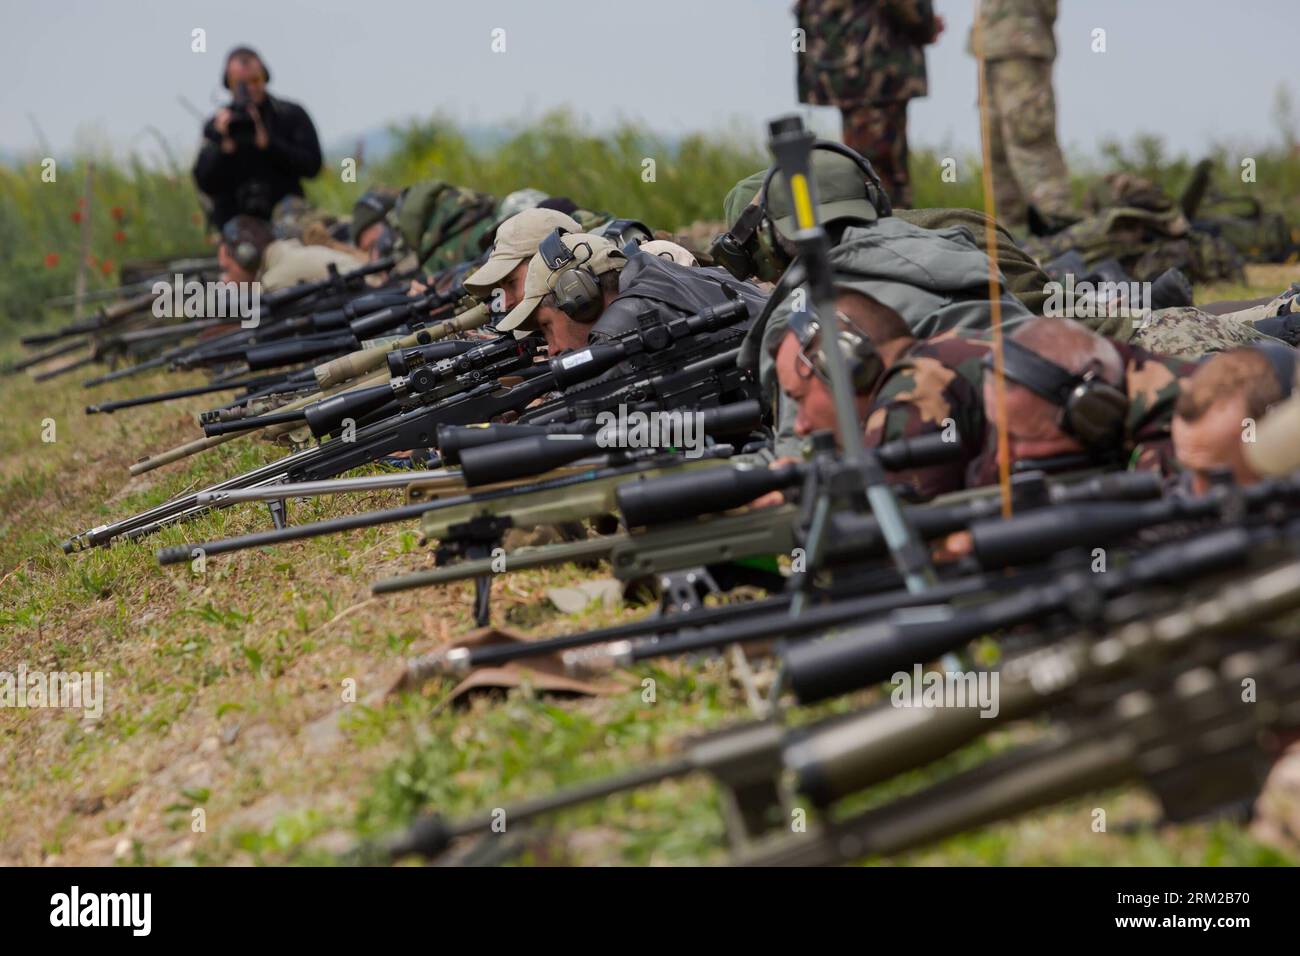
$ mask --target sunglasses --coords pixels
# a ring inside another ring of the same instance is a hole
[[[795,371],[800,380],[807,381],[814,376],[829,384],[828,376],[819,368],[817,363],[809,354],[821,330],[820,325],[816,318],[806,311],[792,313],[788,326],[789,331],[794,335],[800,347],[796,362]]]

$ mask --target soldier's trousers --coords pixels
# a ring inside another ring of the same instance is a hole
[[[986,79],[989,104],[990,148],[997,220],[1010,227],[1024,227],[1028,203],[1033,203],[1039,211],[1054,216],[1074,219],[1067,167],[1056,137],[1056,117],[1052,78],[1052,61],[1041,59],[1007,59],[987,62]]]
[[[845,145],[857,151],[869,160],[879,176],[893,204],[901,208],[909,208],[912,202],[912,193],[908,169],[907,121],[907,99],[893,102],[841,107],[843,122],[842,138]]]

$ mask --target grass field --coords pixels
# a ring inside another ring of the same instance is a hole
[[[443,645],[471,629],[468,584],[371,599],[370,581],[430,564],[411,527],[392,526],[208,559],[205,573],[156,565],[154,548],[267,527],[262,506],[239,505],[143,542],[64,557],[57,544],[66,534],[127,514],[273,458],[274,447],[241,441],[132,480],[125,467],[139,454],[172,446],[190,435],[203,398],[89,418],[81,413],[88,396],[72,375],[43,386],[20,374],[0,380],[5,425],[0,440],[0,669],[105,671],[105,706],[99,721],[55,709],[0,709],[0,753],[7,786],[0,790],[0,863],[324,863],[357,838],[399,827],[421,808],[434,807],[459,815],[666,756],[683,736],[748,718],[744,696],[721,661],[673,662],[621,675],[619,690],[605,697],[562,701],[524,689],[458,706],[443,706],[451,682],[434,683],[419,693],[385,697],[405,655]],[[1154,819],[1155,803],[1138,790],[1102,794],[953,840],[900,861],[930,864],[1281,864],[1295,861],[1226,823],[1157,830],[1134,824]],[[687,778],[556,817],[530,858],[550,863],[709,863],[725,858],[723,826],[713,786],[703,779]],[[551,635],[637,616],[644,608],[562,614],[544,599],[546,587],[575,583],[583,572],[565,569],[512,575],[496,586],[497,621],[525,635]],[[396,491],[290,505],[297,522],[397,503]],[[1295,267],[1252,269],[1250,288],[1205,289],[1205,297],[1271,291],[1300,276]],[[1021,727],[1003,732],[907,784],[930,778],[1033,732]],[[113,398],[181,384],[176,376],[157,376],[97,389],[96,397]],[[1092,832],[1092,811],[1107,810],[1108,832]],[[656,681],[655,702],[643,700],[642,680]]]
[[[449,707],[450,681],[401,696],[386,695],[406,656],[452,642],[471,629],[471,586],[463,585],[371,598],[371,581],[431,564],[412,527],[390,526],[209,559],[204,573],[156,564],[154,548],[266,528],[270,522],[262,506],[238,505],[139,543],[65,557],[57,545],[69,534],[131,513],[273,459],[281,450],[243,440],[131,480],[126,467],[136,458],[192,438],[203,397],[88,418],[77,373],[42,385],[25,374],[0,378],[0,671],[105,671],[104,716],[94,721],[58,709],[0,708],[0,864],[198,864],[327,862],[356,840],[400,827],[423,807],[463,815],[667,756],[678,739],[749,718],[742,690],[721,661],[673,662],[620,675],[618,691],[599,698],[559,700],[525,689]],[[671,229],[718,216],[727,187],[763,162],[757,148],[708,136],[667,145],[632,130],[596,138],[562,117],[518,134],[494,156],[483,156],[441,125],[420,124],[407,131],[403,148],[348,188],[326,179],[312,187],[315,200],[342,213],[368,181],[400,183],[431,175],[498,193],[529,184]],[[1139,790],[1104,793],[955,839],[897,862],[932,864],[1283,864],[1297,861],[1225,823],[1152,830],[1156,804]],[[528,857],[540,863],[720,863],[726,851],[717,793],[706,780],[686,778],[555,817]],[[34,330],[40,301],[72,288],[81,168],[60,171],[59,184],[42,184],[34,166],[0,171],[0,362],[18,356],[17,332]],[[103,262],[203,248],[192,191],[184,170],[121,169],[105,162],[98,171],[94,288],[112,284]],[[591,575],[568,568],[512,575],[496,585],[496,621],[527,637],[573,631],[646,614],[645,607],[563,614],[545,599],[545,591]],[[290,504],[294,522],[396,504],[396,491]],[[1198,290],[1201,301],[1274,293],[1300,277],[1297,267],[1252,268],[1249,285]],[[978,175],[945,185],[917,174],[918,205],[978,205]],[[1017,727],[866,799],[918,784],[1035,732]],[[197,383],[200,376],[154,375],[95,389],[97,402]],[[1117,168],[1166,169],[1174,191],[1190,166],[1145,149],[1108,157]],[[1298,164],[1261,160],[1261,184],[1294,203]],[[656,183],[640,181],[641,158],[659,157]],[[1092,831],[1095,808],[1107,810],[1108,832]],[[934,156],[917,151],[914,169],[937,165]],[[655,701],[642,697],[645,678],[655,680]]]

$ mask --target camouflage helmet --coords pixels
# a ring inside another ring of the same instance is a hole
[[[296,238],[301,235],[302,230],[312,215],[311,208],[303,197],[289,194],[276,203],[272,211],[271,221],[277,239]]]
[[[488,251],[495,241],[497,230],[507,221],[522,212],[537,207],[550,198],[545,192],[532,188],[524,188],[513,192],[501,199],[497,205],[493,222],[479,238],[478,243],[480,251]]]
[[[502,222],[523,211],[535,207],[550,197],[544,192],[534,188],[523,188],[509,194],[500,201],[497,208],[497,219],[498,223]]]
[[[350,226],[350,237],[353,244],[357,243],[362,233],[371,226],[385,219],[397,201],[397,192],[384,187],[377,187],[369,190],[356,200],[353,207]]]

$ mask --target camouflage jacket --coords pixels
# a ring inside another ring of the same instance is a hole
[[[948,463],[892,474],[891,480],[909,483],[920,498],[929,498],[964,488],[966,467],[978,454],[987,429],[982,398],[982,361],[992,347],[986,335],[957,329],[926,340],[918,340],[906,348],[884,372],[870,398],[865,417],[865,440],[869,448],[898,438],[913,438],[944,431],[963,444],[963,453]]]
[[[1051,60],[1055,58],[1054,24],[1057,16],[1057,0],[982,0],[981,9],[985,60],[993,60],[1023,58]],[[974,53],[974,30],[968,43],[968,52]]]
[[[480,255],[479,241],[483,233],[495,226],[496,201],[492,196],[436,180],[419,182],[404,191],[394,210],[399,232],[407,250],[414,253],[427,272],[436,272]]]
[[[848,107],[905,100],[928,94],[923,46],[934,38],[935,23],[931,0],[798,0],[795,9],[798,24],[805,34],[806,49],[797,53],[797,78],[799,101],[810,104]]]
[[[1152,281],[1169,268],[1180,268],[1194,283],[1222,280],[1243,281],[1240,257],[1230,243],[1205,231],[1194,230],[1176,203],[1155,184],[1144,178],[1122,173],[1110,175],[1090,189],[1085,203],[1091,215],[1052,236],[1031,238],[1022,243],[1025,251],[1044,264],[1070,251],[1077,251],[1088,265],[1114,257],[1134,279],[1141,282]]]
[[[1185,359],[1153,353],[1136,346],[1109,339],[1119,353],[1125,365],[1124,387],[1129,399],[1123,452],[1129,469],[1155,471],[1167,477],[1176,474],[1178,469],[1173,453],[1171,427],[1174,411],[1180,391],[1180,381],[1194,370],[1196,363]],[[998,480],[995,425],[989,415],[983,446],[967,472],[967,483],[972,486],[991,484]]]

